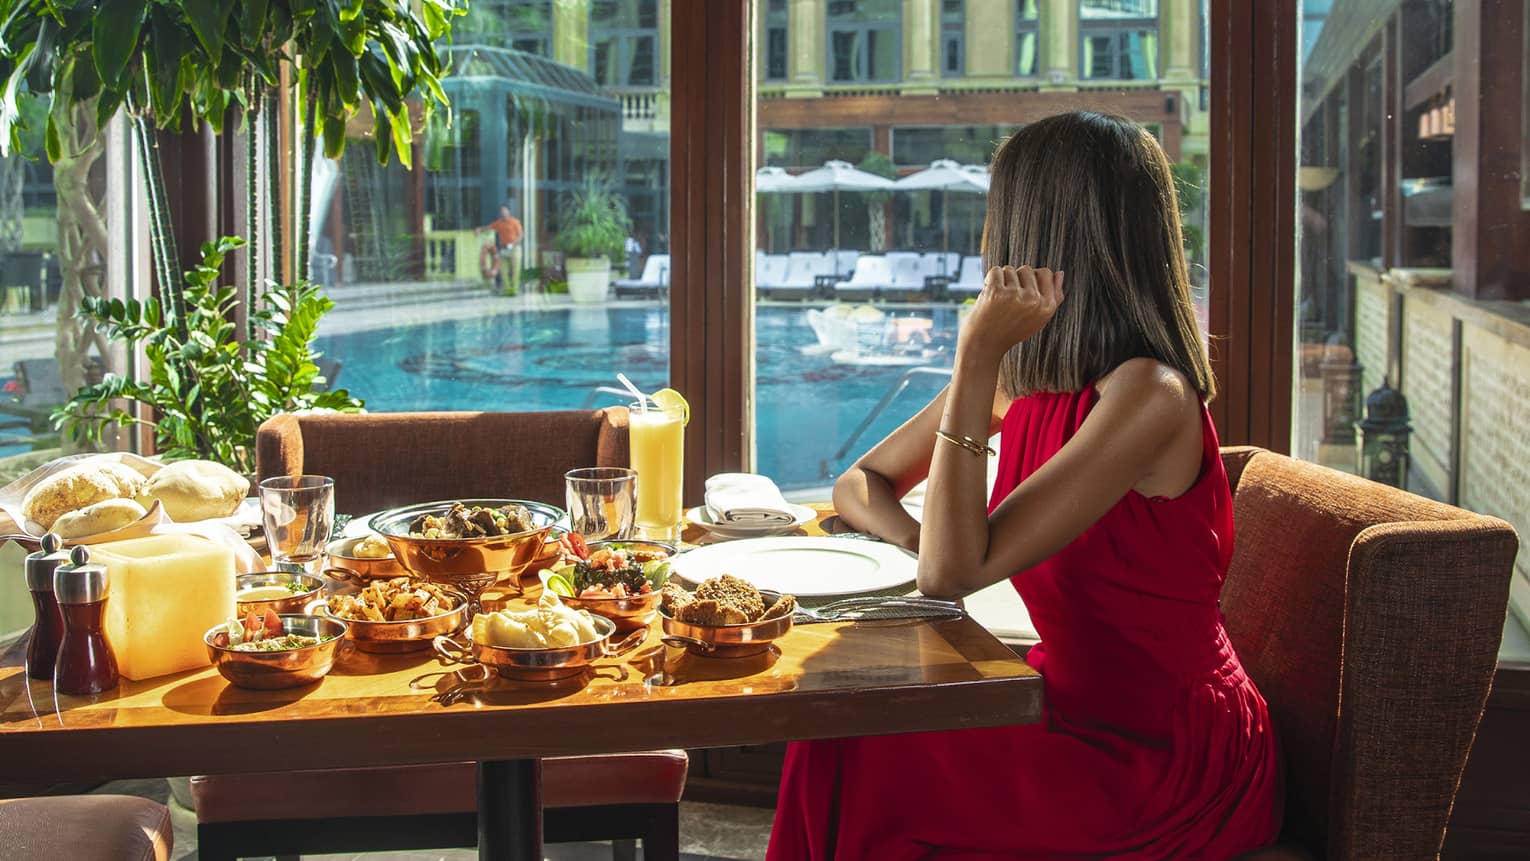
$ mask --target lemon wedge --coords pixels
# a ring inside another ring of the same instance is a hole
[[[544,589],[558,595],[566,597],[574,597],[576,593],[573,584],[561,574],[545,570],[539,573]]]
[[[689,404],[681,394],[672,388],[664,388],[653,393],[650,397],[666,414],[672,414],[679,413],[682,418],[682,426],[688,424],[690,413]]]

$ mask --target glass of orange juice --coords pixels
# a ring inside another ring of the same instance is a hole
[[[673,398],[663,397],[670,389],[654,394],[653,400],[660,405],[644,410],[642,404],[631,404],[629,426],[631,468],[637,472],[636,524],[641,537],[659,540],[673,540],[679,537],[683,506],[683,462],[684,428],[688,418],[688,409],[676,393]]]

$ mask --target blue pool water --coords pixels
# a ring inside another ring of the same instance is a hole
[[[365,400],[370,411],[576,409],[624,402],[620,397],[596,392],[597,387],[616,385],[615,374],[622,370],[646,391],[662,387],[667,380],[669,333],[667,309],[657,306],[512,311],[479,318],[408,325],[319,337],[316,349],[344,363],[337,383]],[[833,457],[859,424],[908,369],[837,363],[826,355],[805,355],[801,348],[818,343],[801,307],[761,307],[756,310],[756,466],[786,489],[822,486],[840,473],[853,459],[925,404],[946,381],[940,376],[918,374],[843,458]],[[915,306],[896,314],[932,318],[933,351],[924,364],[949,367],[949,341],[955,330],[955,307]]]

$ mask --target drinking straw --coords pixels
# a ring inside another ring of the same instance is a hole
[[[646,415],[648,397],[637,388],[624,373],[618,372],[617,378],[637,400],[640,406],[640,412]]]

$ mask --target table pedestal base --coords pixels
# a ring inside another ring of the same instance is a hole
[[[541,861],[542,851],[541,761],[537,759],[479,762],[477,768],[478,833],[478,849],[480,861]]]

